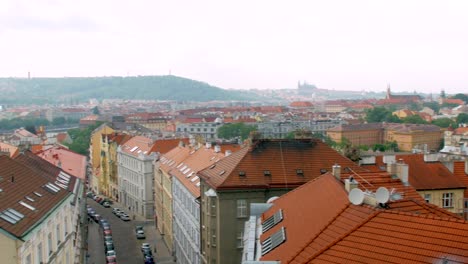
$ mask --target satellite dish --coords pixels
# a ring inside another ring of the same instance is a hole
[[[271,203],[280,197],[277,196],[274,196],[270,198],[267,200],[267,203]]]
[[[376,192],[375,195],[376,200],[380,203],[382,203],[384,204],[388,202],[390,197],[390,193],[387,188],[383,187],[379,187]]]
[[[359,205],[363,203],[364,199],[364,194],[360,189],[356,188],[353,188],[349,193],[348,197],[350,202],[355,205]]]

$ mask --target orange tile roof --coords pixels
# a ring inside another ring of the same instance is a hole
[[[197,199],[200,195],[200,188],[196,185],[201,181],[197,175],[199,171],[213,164],[223,158],[224,154],[221,152],[215,152],[213,148],[208,148],[202,147],[198,149],[194,149],[189,147],[183,147],[189,149],[189,155],[178,164],[174,164],[175,168],[171,169],[170,172],[171,176],[176,177],[192,194]]]
[[[181,141],[185,144],[189,144],[189,139],[187,138],[181,138],[179,139],[164,139],[156,140],[150,151],[151,152],[158,152],[162,154],[166,153],[171,150],[178,145]]]
[[[136,157],[141,153],[147,155],[151,154],[151,149],[153,145],[153,141],[149,138],[142,136],[135,136],[130,139],[124,143],[121,147],[122,152],[129,154]]]
[[[466,185],[440,162],[424,162],[424,154],[410,154],[408,155],[396,155],[396,159],[398,160],[402,159],[405,163],[409,165],[409,183],[417,190],[444,189],[466,188]],[[383,156],[376,156],[376,166],[386,166],[383,162]]]
[[[465,168],[466,164],[465,161],[454,161],[454,166],[453,171],[454,175],[460,179],[467,187],[468,185],[468,174],[465,173]],[[468,198],[468,187],[464,192],[464,197],[467,198]]]
[[[81,155],[70,150],[62,147],[53,147],[48,149],[41,152],[37,153],[37,155],[50,163],[54,165],[62,168],[62,170],[69,174],[84,180],[86,179],[86,172],[87,160],[86,156]]]
[[[216,163],[215,167],[202,170],[199,174],[212,188],[219,189],[262,188],[295,188],[317,177],[327,171],[331,171],[333,164],[339,164],[343,167],[350,167],[357,171],[363,171],[355,163],[344,157],[321,141],[314,139],[302,139],[290,140],[266,139],[264,140],[258,140]],[[270,171],[272,176],[265,176],[263,171]],[[239,172],[245,173],[245,176],[239,176]],[[297,174],[297,170],[302,170],[302,173]]]
[[[456,128],[454,131],[454,134],[457,135],[459,135],[468,134],[468,127],[458,127],[460,128]]]
[[[19,154],[19,149],[16,147],[12,145],[2,142],[0,142],[0,151],[3,152],[8,152],[10,157],[14,157]]]
[[[292,107],[297,107],[304,108],[311,107],[313,106],[311,102],[307,101],[293,101],[295,102],[291,102],[289,106]]]
[[[273,206],[263,214],[262,219],[267,219],[280,209],[283,211],[283,220],[259,237],[261,242],[284,226],[286,232],[286,241],[262,257],[261,261],[279,260],[283,263],[355,263],[359,261],[367,263],[386,263],[390,260],[394,263],[408,263],[408,259],[421,262],[433,262],[444,255],[429,254],[430,250],[446,253],[449,258],[455,256],[464,262],[468,256],[468,244],[464,241],[468,239],[468,224],[459,217],[449,212],[420,200],[408,199],[388,202],[389,208],[385,209],[368,205],[356,205],[350,204],[347,192],[343,189],[343,184],[332,175],[328,173],[288,193],[273,201]]]

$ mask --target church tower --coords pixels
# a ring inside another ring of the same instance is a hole
[[[386,99],[390,99],[391,97],[391,95],[390,84],[387,84],[387,90]]]

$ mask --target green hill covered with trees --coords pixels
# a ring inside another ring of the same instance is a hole
[[[102,99],[118,98],[119,99],[143,99],[166,100],[189,101],[205,101],[220,100],[224,101],[237,100],[245,100],[249,97],[248,93],[241,93],[237,91],[231,91],[212,86],[206,83],[171,75],[165,76],[110,77],[66,78],[0,78],[0,91],[2,95],[0,98],[0,103],[11,104],[35,103],[42,104],[46,103],[79,102],[86,101],[91,98]]]

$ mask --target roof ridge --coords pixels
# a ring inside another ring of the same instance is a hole
[[[351,229],[347,232],[330,243],[325,247],[324,247],[320,250],[308,258],[304,263],[306,263],[310,261],[324,252],[329,249],[343,239],[348,236],[368,222],[382,212],[383,211],[378,210],[374,210],[374,212],[373,213],[368,215],[362,222]]]
[[[292,262],[292,260],[299,256],[302,252],[304,252],[309,245],[320,236],[320,234],[324,231],[341,215],[350,207],[351,203],[347,202],[349,203],[332,219],[321,229],[320,229],[318,233],[307,242],[306,241],[305,247],[304,247],[297,252],[294,256],[290,258],[287,262],[288,263]],[[297,189],[301,187],[296,188]]]

